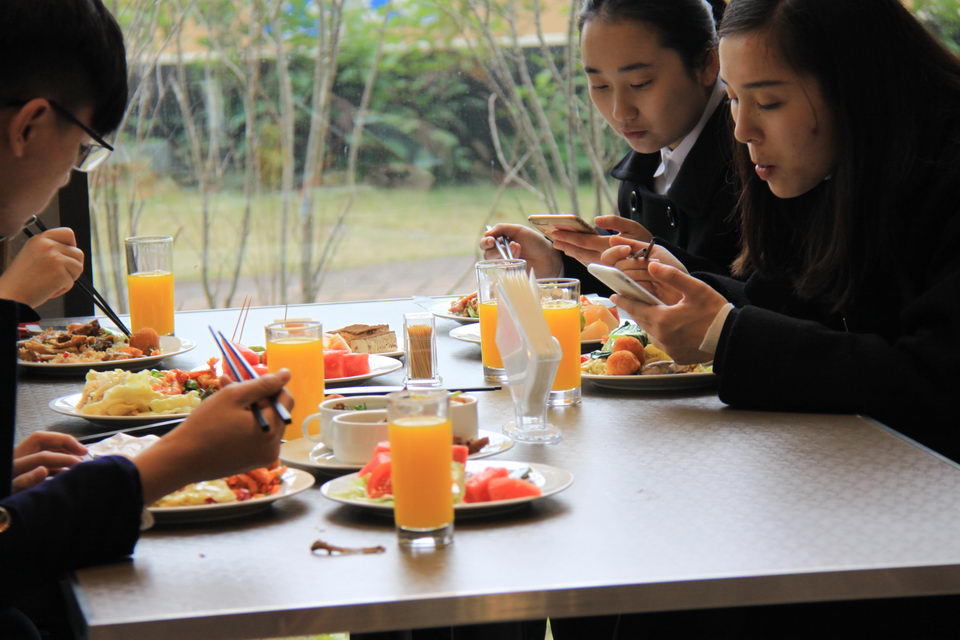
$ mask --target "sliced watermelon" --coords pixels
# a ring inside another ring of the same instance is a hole
[[[341,350],[329,350],[323,352],[324,360],[324,377],[327,379],[345,377],[344,370],[344,357],[348,352]]]
[[[507,476],[494,478],[489,481],[488,486],[489,499],[493,501],[541,496],[541,489],[527,480]]]
[[[341,377],[348,377],[368,374],[371,371],[369,363],[369,353],[345,353],[342,357],[342,362],[343,372]]]
[[[469,454],[469,450],[467,446],[463,445],[452,445],[452,456],[454,462],[458,462],[465,465]]]
[[[500,467],[488,467],[482,471],[469,477],[466,481],[464,502],[486,502],[491,500],[488,487],[489,483],[492,479],[504,477],[510,473],[507,469]]]

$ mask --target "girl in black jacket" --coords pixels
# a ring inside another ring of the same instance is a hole
[[[610,248],[603,260],[632,271],[635,278],[655,288],[669,306],[649,307],[617,299],[679,362],[714,360],[721,400],[739,407],[775,410],[861,413],[876,419],[954,459],[960,461],[960,438],[953,397],[960,385],[957,339],[960,323],[960,62],[934,39],[897,0],[733,0],[721,28],[721,71],[731,99],[743,193],[741,212],[744,248],[734,266],[736,273],[750,277],[745,284],[709,275],[703,277],[712,287],[664,264],[624,260],[625,247]],[[669,254],[654,254],[667,263]]]
[[[601,229],[647,242],[653,235],[692,268],[726,274],[738,250],[737,224],[732,218],[736,197],[731,166],[729,121],[722,84],[718,82],[715,17],[722,13],[723,2],[715,1],[713,13],[705,0],[585,0],[580,14],[581,50],[591,101],[608,123],[632,149],[612,170],[612,175],[621,181],[618,196],[619,216],[600,216],[594,221]],[[557,231],[547,241],[537,232],[521,225],[497,224],[479,243],[488,259],[497,257],[491,236],[508,236],[515,254],[525,258],[539,276],[563,275],[582,279],[584,291],[606,290],[585,271],[586,264],[599,261],[600,254],[610,246],[608,237]]]

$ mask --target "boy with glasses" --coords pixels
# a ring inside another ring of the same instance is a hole
[[[29,622],[8,606],[28,588],[48,582],[74,567],[117,559],[131,553],[140,532],[142,507],[190,482],[225,476],[275,461],[284,426],[266,400],[278,394],[289,410],[293,401],[281,390],[290,377],[287,371],[227,386],[199,406],[183,424],[133,461],[117,456],[79,464],[84,447],[65,434],[34,434],[14,448],[15,424],[17,323],[37,317],[24,302],[34,304],[70,286],[82,270],[83,255],[76,249],[70,229],[52,229],[28,243],[28,254],[42,254],[42,260],[17,258],[0,284],[0,329],[0,564],[5,579],[0,583],[0,638],[38,637]],[[100,0],[4,0],[0,6],[0,237],[13,235],[69,181],[71,170],[89,171],[102,162],[113,148],[103,137],[121,124],[127,97],[127,72],[121,30]],[[257,404],[271,425],[267,432],[260,429],[249,408]]]

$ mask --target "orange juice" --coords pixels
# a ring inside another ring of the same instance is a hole
[[[479,304],[479,318],[481,337],[482,364],[487,367],[498,369],[502,369],[503,365],[499,350],[495,342],[498,316],[498,309],[496,300],[491,300]]]
[[[452,462],[451,448],[452,434],[451,421],[446,418],[431,416],[411,416],[392,419],[389,425],[389,438],[391,451],[392,483],[395,502],[395,521],[397,526],[413,530],[428,530],[437,529],[453,522],[453,500],[451,466]]]
[[[152,328],[160,335],[172,335],[174,330],[174,278],[172,273],[164,271],[150,271],[129,275],[127,280],[131,330],[136,331],[142,328]]]
[[[580,386],[581,382],[580,357],[580,307],[576,300],[558,300],[543,301],[543,312],[552,335],[559,341],[562,351],[562,357],[551,390],[556,391],[572,389]]]
[[[284,438],[289,440],[302,437],[301,424],[306,417],[317,411],[317,406],[324,398],[324,367],[322,338],[290,337],[267,342],[267,359],[269,372],[275,372],[283,368],[289,369],[293,375],[285,388],[293,395],[295,403],[292,413],[292,422],[286,427]]]

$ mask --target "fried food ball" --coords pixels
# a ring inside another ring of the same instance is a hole
[[[641,367],[641,363],[632,351],[624,350],[613,352],[607,359],[606,365],[608,375],[632,375],[638,373]]]
[[[642,367],[645,361],[646,356],[643,344],[636,337],[630,336],[622,336],[615,340],[612,347],[612,352],[624,351],[628,351],[634,354]]]
[[[140,350],[147,354],[153,351],[158,351],[160,346],[159,334],[153,328],[143,328],[134,332],[129,339],[130,346]]]

